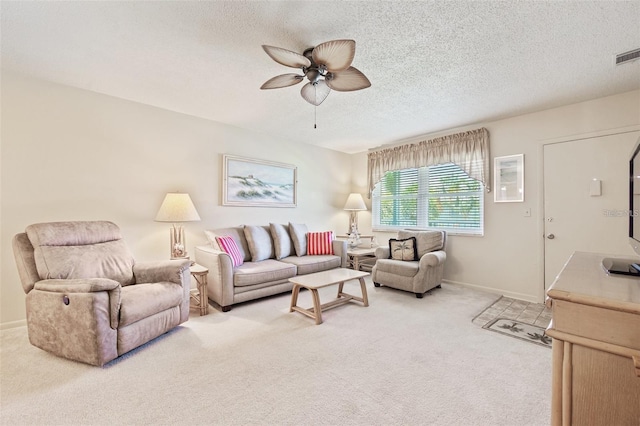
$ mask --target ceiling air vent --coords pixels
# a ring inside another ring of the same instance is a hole
[[[618,65],[632,61],[637,59],[640,58],[640,49],[636,49],[634,50],[633,50],[616,55],[616,65]]]

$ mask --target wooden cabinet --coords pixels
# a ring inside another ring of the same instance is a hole
[[[602,267],[602,260],[608,256],[599,254],[575,252],[547,292],[547,305],[552,308],[552,320],[546,333],[553,338],[552,369],[552,425],[640,425],[640,279],[607,274]]]

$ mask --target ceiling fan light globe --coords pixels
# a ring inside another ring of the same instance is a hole
[[[313,105],[318,106],[326,99],[329,94],[331,90],[326,84],[324,80],[320,80],[313,84],[309,82],[303,86],[301,90],[301,96],[308,102]]]

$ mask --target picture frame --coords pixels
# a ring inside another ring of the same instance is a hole
[[[518,154],[516,155],[503,156],[494,158],[494,202],[524,202],[524,154]]]
[[[287,207],[297,207],[297,169],[295,165],[223,154],[222,206]]]

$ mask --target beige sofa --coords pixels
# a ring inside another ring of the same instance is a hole
[[[207,280],[208,298],[220,306],[223,312],[229,311],[232,305],[292,290],[292,284],[288,281],[291,277],[347,266],[346,241],[333,240],[332,244],[334,255],[308,255],[306,242],[307,226],[298,224],[271,224],[266,226],[243,226],[206,231],[209,245],[195,247],[195,262],[209,269]],[[233,268],[231,257],[219,247],[215,239],[216,236],[231,236],[238,247],[244,263]]]
[[[86,222],[61,222],[34,224],[27,227],[25,233],[16,234],[13,240],[13,250],[19,274],[26,296],[26,309],[29,340],[33,345],[58,356],[94,365],[100,366],[137,347],[163,334],[187,320],[189,316],[190,264],[189,260],[173,260],[140,263],[135,262],[116,225],[105,221]]]

